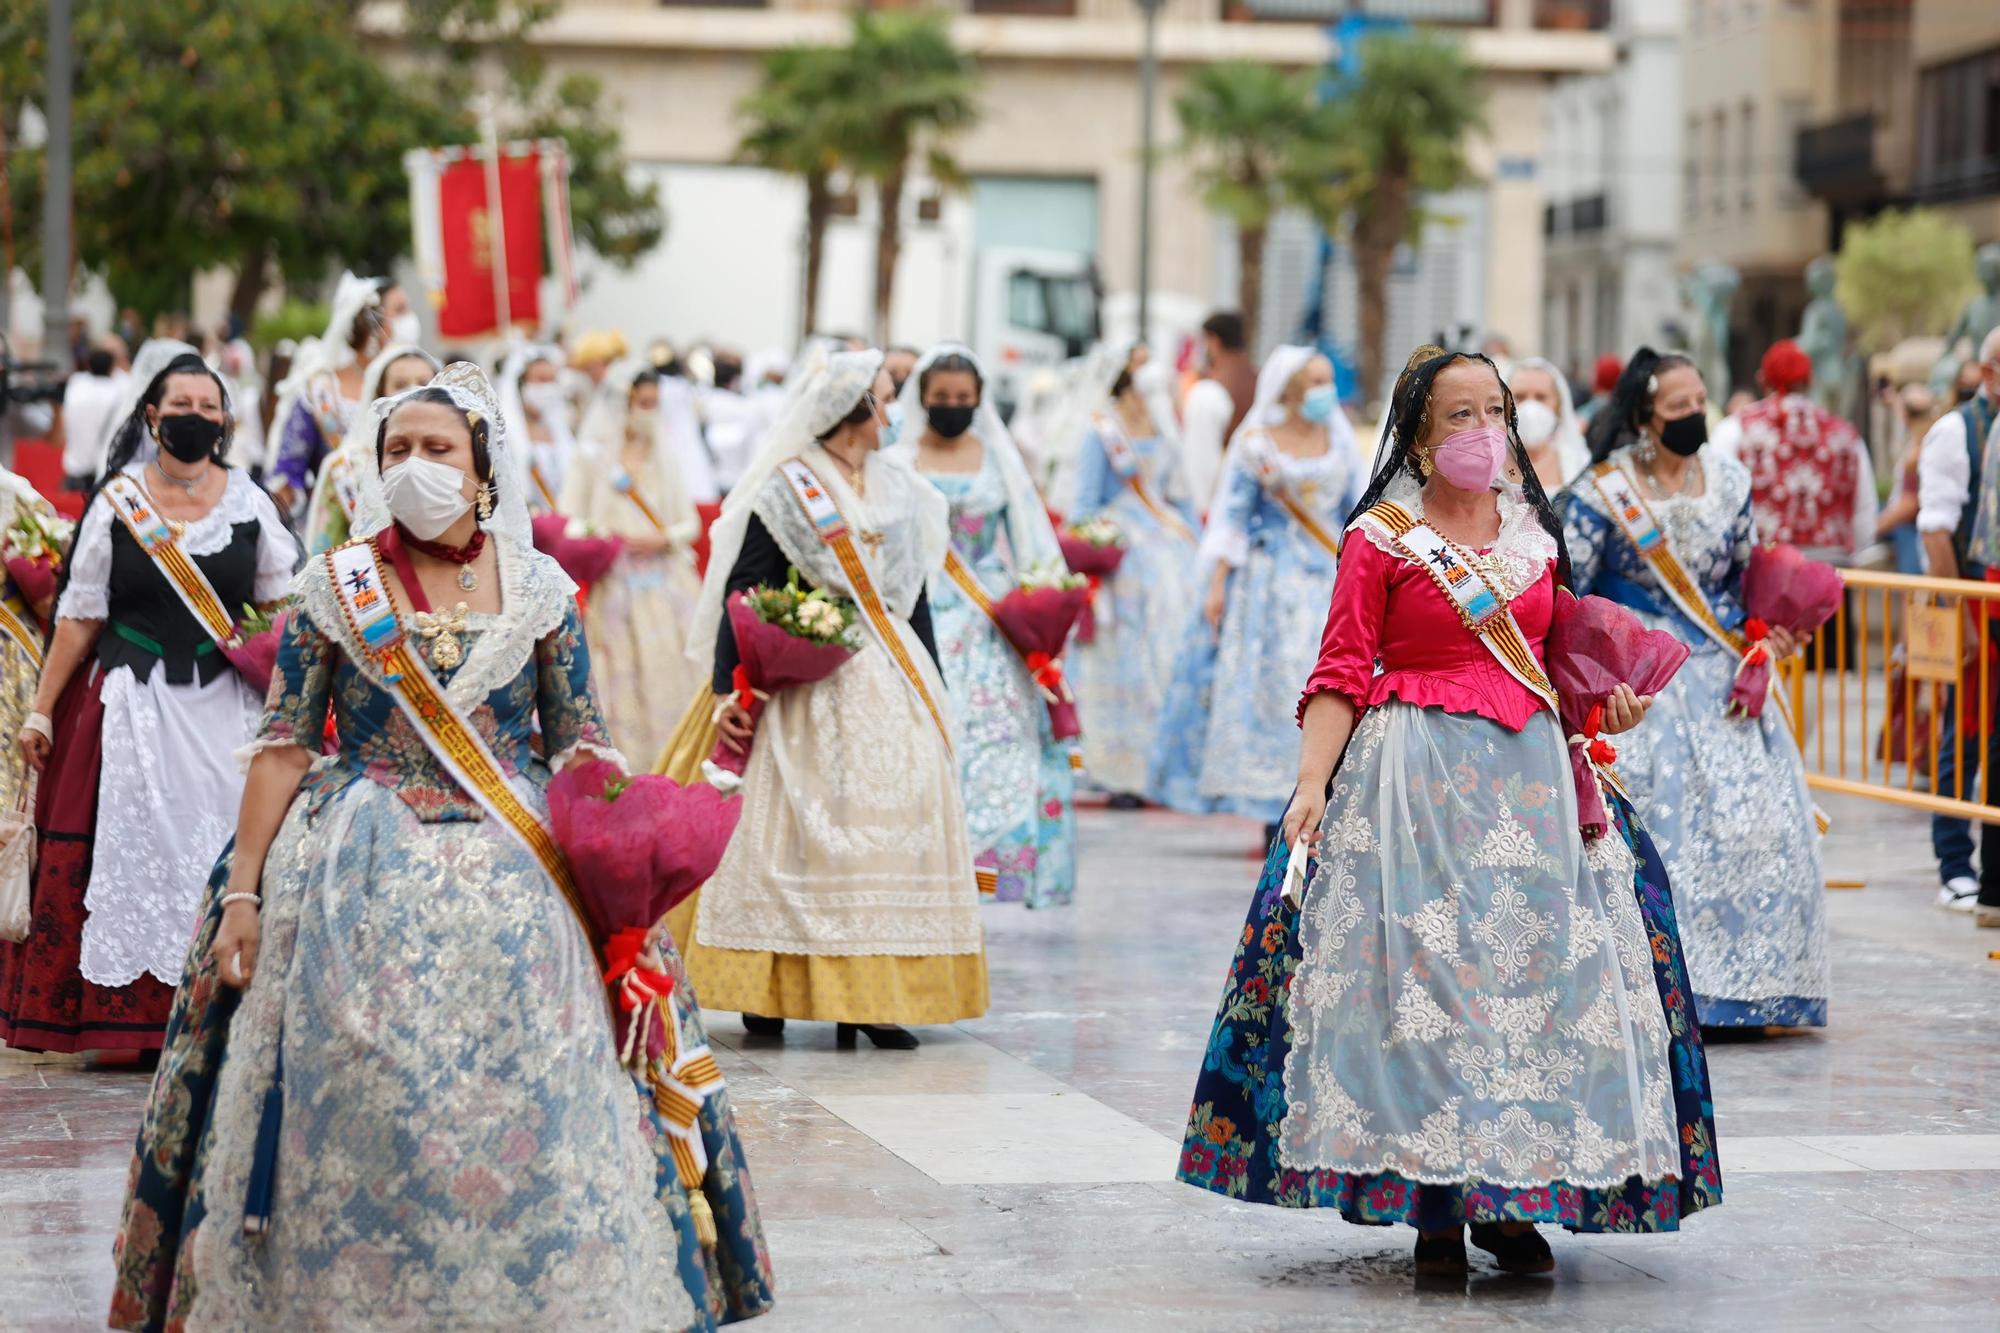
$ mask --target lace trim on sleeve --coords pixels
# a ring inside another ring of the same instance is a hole
[[[552,772],[558,772],[580,757],[616,764],[623,771],[631,773],[629,762],[620,750],[615,747],[601,744],[585,739],[568,746],[549,759],[549,766]]]

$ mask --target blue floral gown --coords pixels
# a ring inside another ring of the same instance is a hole
[[[1086,778],[1092,786],[1115,793],[1142,794],[1147,788],[1151,757],[1188,617],[1198,611],[1193,511],[1180,499],[1176,448],[1154,436],[1131,441],[1154,498],[1186,524],[1186,534],[1160,520],[1129,482],[1114,470],[1099,434],[1093,429],[1081,445],[1071,523],[1094,515],[1113,521],[1121,532],[1126,554],[1098,594],[1093,638],[1072,648],[1070,677],[1083,729],[1082,748]]]
[[[1275,824],[1288,803],[1297,767],[1299,735],[1295,714],[1298,691],[1313,670],[1337,567],[1336,558],[1288,513],[1259,474],[1266,469],[1332,535],[1340,532],[1366,477],[1349,435],[1323,455],[1301,459],[1282,453],[1263,432],[1252,432],[1232,445],[1203,541],[1204,568],[1217,559],[1233,567],[1220,632],[1212,631],[1198,609],[1185,619],[1186,633],[1155,745],[1148,795],[1161,804],[1191,812],[1226,811]]]
[[[702,1246],[653,1099],[620,1065],[593,954],[582,927],[535,857],[454,783],[371,672],[359,669],[322,560],[301,572],[257,744],[318,746],[330,707],[342,746],[315,762],[266,858],[259,967],[244,991],[223,987],[209,958],[232,856],[226,852],[211,879],[138,1142],[118,1241],[111,1325],[119,1328],[492,1327],[709,1329],[770,1305],[771,1271],[725,1089],[710,1092],[699,1119],[710,1163],[703,1187],[721,1242]],[[540,815],[551,766],[580,750],[613,752],[589,684],[589,658],[567,581],[546,556],[499,543],[505,615],[473,615],[463,663],[439,678],[509,773],[514,792]],[[705,1042],[697,1008],[678,1009],[683,1042]],[[247,1236],[246,1214],[267,1209],[268,1230]]]
[[[1073,897],[1076,875],[1076,842],[1070,743],[1053,738],[1047,707],[1015,651],[989,619],[949,578],[933,579],[931,603],[941,668],[956,712],[958,758],[976,867],[996,870],[1000,901],[1024,901],[1030,909],[1067,904]],[[994,450],[989,448],[976,474],[924,473],[950,503],[950,532],[954,550],[996,601],[1017,585],[1020,573],[1008,537],[1008,497]]]
[[[1633,611],[1648,628],[1670,631],[1693,651],[1639,728],[1618,738],[1619,769],[1665,860],[1679,899],[1697,1008],[1703,1026],[1820,1026],[1826,1023],[1829,975],[1822,861],[1799,750],[1774,705],[1755,721],[1724,716],[1740,658],[1706,634],[1671,602],[1651,564],[1637,554],[1587,474],[1567,491],[1565,527],[1576,593],[1604,595]],[[1706,483],[1701,496],[1647,501],[1677,555],[1722,625],[1735,630],[1744,622],[1740,583],[1755,539],[1748,472],[1735,460],[1706,451],[1700,457]],[[1629,448],[1615,452],[1612,461],[1632,472]]]

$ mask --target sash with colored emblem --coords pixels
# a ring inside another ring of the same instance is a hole
[[[242,643],[236,622],[198,565],[181,547],[175,533],[157,511],[152,500],[137,480],[128,474],[118,473],[105,482],[102,493],[142,551],[151,559],[193,617],[219,646],[231,650]]]
[[[1382,501],[1359,518],[1386,534],[1413,563],[1423,570],[1457,610],[1462,623],[1479,638],[1506,672],[1536,695],[1555,714],[1559,715],[1557,691],[1535,659],[1531,646],[1507,603],[1470,554],[1392,501]]]
[[[341,512],[351,524],[359,510],[360,496],[352,461],[344,450],[333,455],[326,464],[325,475]]]
[[[876,640],[891,657],[934,722],[949,754],[951,748],[948,724],[873,584],[854,540],[852,529],[822,482],[803,459],[793,458],[779,467],[809,522],[836,558],[848,581],[850,592]]]
[[[1100,414],[1092,422],[1112,470],[1129,485],[1142,504],[1164,528],[1192,545],[1198,541],[1195,533],[1176,511],[1156,497],[1146,476],[1142,458],[1119,423],[1108,415]]]

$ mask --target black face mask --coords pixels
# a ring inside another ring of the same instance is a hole
[[[1709,437],[1705,414],[1698,410],[1683,416],[1666,422],[1660,431],[1659,442],[1667,450],[1680,457],[1691,457],[1703,447]]]
[[[966,433],[972,424],[976,410],[974,406],[941,406],[926,408],[929,426],[942,438],[955,439]]]
[[[212,457],[223,433],[223,423],[192,413],[160,416],[158,423],[158,436],[162,447],[169,455],[182,462],[191,463]]]

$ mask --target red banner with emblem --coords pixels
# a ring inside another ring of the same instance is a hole
[[[543,268],[542,183],[538,154],[533,151],[502,154],[496,171],[484,157],[462,157],[443,166],[437,183],[443,281],[437,322],[441,336],[460,338],[492,336],[518,324],[534,328],[540,321],[538,290]],[[496,262],[504,252],[504,267]]]

